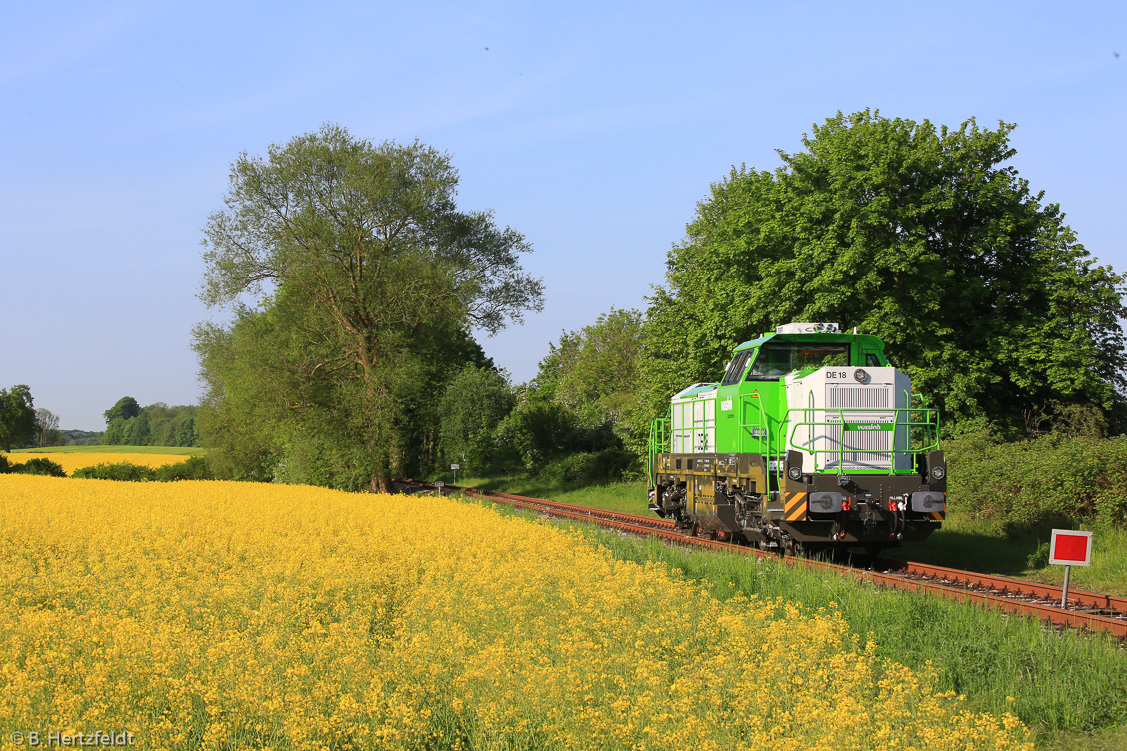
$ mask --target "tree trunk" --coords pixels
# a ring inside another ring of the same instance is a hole
[[[395,490],[390,473],[383,471],[372,474],[370,485],[372,492],[377,493],[394,494]]]

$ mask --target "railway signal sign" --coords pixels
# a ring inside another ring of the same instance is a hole
[[[1061,607],[1066,608],[1071,565],[1090,566],[1091,560],[1092,532],[1053,529],[1051,538],[1049,563],[1053,565],[1065,565],[1066,569],[1062,591],[1062,598]]]
[[[1091,557],[1091,546],[1092,532],[1082,532],[1053,529],[1050,547],[1050,564],[1067,566],[1074,565],[1089,566]]]

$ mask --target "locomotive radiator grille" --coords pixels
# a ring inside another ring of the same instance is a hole
[[[826,409],[870,409],[877,410],[890,409],[892,405],[892,388],[886,385],[860,386],[837,384],[826,384]]]
[[[894,432],[879,430],[846,430],[832,426],[826,426],[825,448],[832,452],[844,449],[844,454],[828,453],[825,458],[827,469],[882,469],[890,466]],[[894,420],[891,416],[876,411],[891,409],[893,401],[892,387],[885,385],[862,385],[826,384],[826,422],[839,423],[844,413],[846,423],[889,424]],[[870,413],[860,412],[832,413],[832,409],[855,410],[875,410]]]
[[[844,432],[844,467],[860,468],[883,468],[889,465],[893,432],[861,431],[851,430]],[[832,466],[836,466],[837,458],[832,456]]]

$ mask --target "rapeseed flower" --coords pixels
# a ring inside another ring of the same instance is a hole
[[[897,749],[1032,749],[1027,729],[1015,718],[968,712],[953,694],[936,693],[936,675],[878,659],[874,642],[857,639],[836,609],[813,613],[783,600],[736,597],[722,601],[659,565],[622,562],[576,534],[446,499],[350,494],[309,487],[195,481],[157,484],[0,475],[0,713],[10,728],[132,731],[149,748],[392,749],[452,748],[667,749],[820,748]]]

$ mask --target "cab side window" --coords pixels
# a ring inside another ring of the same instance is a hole
[[[865,365],[872,368],[881,367],[881,364],[877,355],[870,353],[866,354],[866,361]]]
[[[728,367],[721,385],[726,386],[734,384],[739,382],[749,358],[754,354],[755,350],[753,349],[738,353]]]

